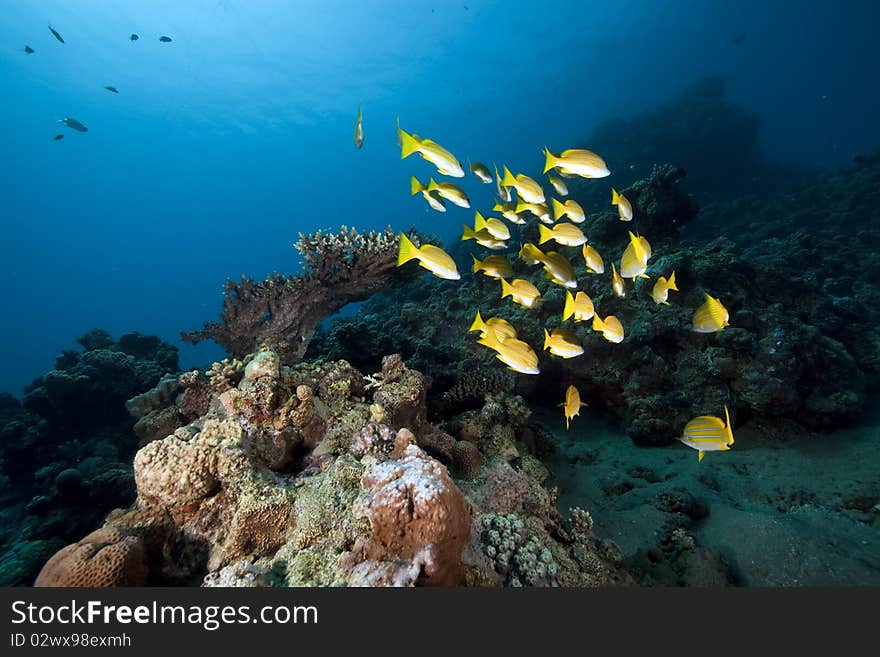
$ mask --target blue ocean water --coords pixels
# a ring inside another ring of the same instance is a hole
[[[880,89],[865,76],[876,56],[874,2],[764,1],[719,2],[648,0],[538,3],[481,1],[283,2],[279,0],[131,0],[124,3],[47,1],[4,3],[0,31],[0,119],[4,135],[4,172],[0,179],[3,225],[1,270],[5,291],[0,337],[0,389],[20,396],[24,384],[51,368],[55,355],[90,327],[151,333],[178,344],[178,333],[217,317],[225,278],[297,272],[296,233],[344,223],[362,228],[417,228],[455,239],[462,223],[451,213],[437,216],[407,192],[413,165],[425,179],[431,170],[427,163],[400,162],[394,131],[396,115],[406,129],[434,138],[464,159],[510,163],[525,172],[540,173],[542,145],[559,150],[589,135],[597,122],[649,110],[708,74],[723,78],[729,101],[759,115],[762,144],[770,158],[821,171],[834,169],[880,143]],[[216,347],[181,345],[181,366],[207,363],[221,353]],[[352,147],[352,129],[358,106],[363,107],[366,140],[362,151]],[[470,178],[464,183],[477,208],[490,202],[491,191]],[[71,131],[56,121],[70,115],[89,127],[87,134]],[[49,24],[65,38],[61,45],[46,28]]]

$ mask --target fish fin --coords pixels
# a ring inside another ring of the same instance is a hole
[[[544,343],[543,347],[546,351],[550,345],[550,335],[546,328],[544,330]]]
[[[517,182],[505,164],[503,167],[503,172],[502,185],[506,187],[514,186]]]
[[[566,297],[562,316],[563,320],[567,320],[573,315],[574,311],[574,299],[570,291],[566,290]]]
[[[425,189],[424,185],[421,184],[415,176],[411,176],[411,195],[415,195],[416,193],[424,191]]]
[[[543,224],[539,224],[539,244],[542,244],[552,239],[553,239],[553,232]]]
[[[480,314],[479,309],[476,314],[475,318],[469,329],[469,332],[476,331],[482,331],[486,329],[486,325]]]
[[[639,274],[639,277],[642,278],[647,279],[651,279],[649,278],[651,277],[644,273]]]
[[[704,453],[703,451],[699,451],[698,454],[698,462],[700,462],[702,461],[704,457]]]
[[[401,154],[401,159],[403,159],[418,151],[421,145],[414,137],[402,129],[398,127],[398,130],[400,138]]]
[[[668,301],[662,301],[661,303],[664,305],[670,305]]]
[[[734,444],[734,438],[732,432],[732,428],[730,420],[729,413],[727,406],[725,405],[725,409],[726,427],[729,439],[727,443],[728,446]]]
[[[545,160],[544,173],[546,173],[555,166],[558,160],[549,150],[545,145],[543,152],[545,156]]]
[[[675,278],[675,271],[673,271],[669,278],[667,282],[667,289],[675,291],[679,291],[676,285]]]
[[[464,224],[462,226],[463,230],[463,234],[461,240],[464,241],[470,239],[475,239],[476,235],[473,229],[468,226]]]
[[[556,199],[551,197],[551,204],[553,212],[554,219],[558,220],[567,212],[565,205]]]
[[[419,250],[405,234],[401,232],[400,237],[400,244],[397,265],[399,266],[413,259],[418,259],[420,254]]]
[[[507,279],[501,278],[502,293],[501,298],[504,298],[513,294],[513,286],[505,280]]]

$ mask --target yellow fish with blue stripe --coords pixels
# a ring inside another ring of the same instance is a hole
[[[510,296],[514,302],[527,308],[534,308],[538,304],[541,297],[540,291],[530,282],[524,279],[514,279],[510,284],[505,279],[501,279],[502,289],[501,299]]]
[[[475,212],[475,223],[474,228],[475,232],[479,232],[484,229],[488,231],[496,240],[506,240],[510,238],[510,233],[508,227],[500,220],[493,217],[486,218],[479,212]]]
[[[568,329],[554,329],[551,333],[544,329],[544,350],[548,350],[554,355],[567,359],[576,357],[583,354],[584,350],[582,346],[579,342],[575,333]]]
[[[460,275],[454,261],[448,254],[438,247],[428,244],[417,248],[406,235],[401,232],[397,265],[398,267],[414,259],[418,260],[421,267],[425,268],[437,277],[450,280],[460,280]]]
[[[553,223],[550,208],[544,203],[534,203],[521,200],[517,202],[515,209],[516,213],[520,216],[526,212],[529,212],[538,217],[542,223],[551,224]]]
[[[430,178],[427,188],[428,192],[434,193],[460,207],[466,208],[470,208],[470,202],[466,193],[458,186],[453,183],[444,181],[439,183],[435,182],[433,178]]]
[[[705,303],[697,309],[692,319],[692,326],[694,331],[704,333],[710,333],[719,332],[729,325],[729,313],[722,303],[717,299],[708,294],[705,294]]]
[[[625,250],[621,258],[620,275],[625,278],[632,278],[634,282],[637,277],[650,278],[646,275],[647,263],[651,255],[651,247],[645,238],[629,232],[630,239],[630,243]]]
[[[509,188],[514,188],[521,200],[531,203],[544,203],[545,197],[543,189],[535,180],[524,174],[520,173],[514,176],[505,165],[503,171],[502,185]]]
[[[545,255],[543,251],[530,242],[526,242],[521,248],[518,255],[526,264],[531,265],[543,263]]]
[[[421,157],[435,166],[439,173],[453,177],[464,177],[464,171],[460,163],[451,152],[429,139],[420,139],[418,135],[410,134],[398,126],[398,134],[401,150],[401,159],[404,159],[417,152]]]
[[[585,265],[590,273],[599,274],[604,273],[604,261],[594,247],[585,244],[582,248],[582,253],[585,261]]]
[[[664,276],[659,276],[652,290],[652,298],[656,304],[664,304],[668,305],[668,295],[669,291],[678,291],[675,279],[675,271],[673,271],[668,280]]]
[[[560,406],[563,406],[566,424],[566,428],[568,431],[570,424],[570,420],[579,414],[580,408],[587,405],[586,403],[581,401],[579,392],[575,386],[571,385],[566,389],[565,400]]]
[[[593,152],[583,149],[568,149],[555,156],[546,146],[544,149],[545,161],[544,174],[554,168],[563,174],[575,175],[586,178],[601,178],[611,175],[603,159]]]
[[[498,171],[496,164],[493,164],[495,175],[496,188],[498,196],[505,202],[508,203],[512,202],[512,195],[510,189],[502,184],[502,178]]]
[[[507,246],[506,241],[495,238],[486,228],[476,231],[470,227],[463,224],[462,226],[463,232],[461,240],[464,241],[472,239],[482,246],[492,250],[504,250]]]
[[[493,207],[493,211],[497,212],[501,212],[502,216],[513,224],[523,225],[528,222],[518,214],[516,209],[517,204],[512,202],[504,203],[497,201]]]
[[[484,321],[479,311],[477,311],[475,319],[469,329],[469,332],[478,331],[481,333],[481,337],[485,336],[488,332],[493,332],[500,342],[510,338],[516,338],[517,334],[515,328],[508,322],[502,318],[494,317]]]
[[[513,275],[513,269],[506,257],[498,255],[489,255],[481,261],[472,255],[474,263],[473,268],[474,273],[482,271],[486,276],[499,279],[508,278]]]
[[[620,343],[624,338],[624,330],[620,321],[616,316],[612,315],[607,316],[603,321],[596,313],[593,317],[592,326],[594,331],[602,332],[603,336],[607,340],[613,343]]]
[[[565,182],[559,178],[552,175],[548,175],[548,179],[551,184],[556,192],[561,196],[567,196],[569,192],[568,188]]]
[[[698,461],[702,461],[705,451],[728,451],[734,443],[734,439],[727,406],[725,404],[725,420],[714,416],[699,416],[688,422],[684,429],[683,434],[678,440],[684,444],[698,451]]]
[[[442,199],[438,198],[428,190],[427,186],[423,185],[415,176],[411,176],[411,195],[415,195],[417,193],[421,193],[431,208],[440,212],[446,212],[446,207]]]
[[[583,209],[578,202],[570,198],[563,203],[554,198],[550,200],[554,217],[557,221],[566,216],[575,223],[583,223],[585,220],[585,214]]]
[[[574,270],[567,258],[559,252],[553,251],[544,254],[542,263],[546,271],[546,277],[553,282],[567,288],[573,289],[577,288],[577,283]]]
[[[578,227],[571,223],[566,222],[562,222],[549,227],[543,225],[539,225],[539,244],[543,244],[551,240],[563,245],[575,247],[585,244],[587,240],[584,234]]]
[[[595,313],[594,305],[591,298],[584,291],[578,291],[576,296],[572,296],[570,291],[566,289],[566,297],[562,317],[563,321],[573,317],[575,322],[585,321],[591,319]]]
[[[625,291],[624,282],[622,278],[617,271],[615,267],[614,263],[612,263],[612,288],[615,295],[622,298],[625,297]]]
[[[495,351],[498,359],[514,371],[526,374],[539,374],[538,358],[534,351],[527,343],[515,338],[507,338],[501,342],[494,331],[490,331],[481,337],[478,343]]]
[[[616,205],[618,208],[619,217],[621,221],[631,221],[633,218],[633,210],[630,202],[624,195],[620,194],[612,187],[612,205]]]

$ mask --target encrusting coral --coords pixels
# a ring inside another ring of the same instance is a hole
[[[337,234],[326,234],[320,231],[310,235],[301,234],[295,246],[303,258],[304,273],[292,277],[275,274],[258,283],[244,276],[240,282],[229,281],[226,285],[224,307],[220,321],[207,324],[202,330],[182,334],[183,340],[194,343],[210,338],[225,348],[232,357],[240,358],[257,350],[260,345],[268,345],[278,352],[286,363],[302,359],[319,323],[348,303],[365,299],[376,292],[393,287],[407,280],[413,271],[396,267],[398,238],[390,228],[382,232],[371,231],[363,234],[343,225]]]

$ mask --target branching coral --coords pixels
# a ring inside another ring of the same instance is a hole
[[[301,359],[319,323],[326,317],[351,302],[362,300],[381,290],[389,289],[404,281],[411,275],[412,269],[398,269],[396,265],[397,238],[389,226],[384,232],[373,231],[363,234],[343,226],[337,234],[326,234],[321,231],[308,235],[301,234],[295,247],[303,257],[305,272],[293,277],[274,274],[259,283],[244,276],[240,282],[227,281],[224,306],[220,321],[206,324],[202,330],[181,334],[185,341],[196,343],[209,338],[215,340],[233,356],[239,358],[263,345],[272,346],[288,363]]]

